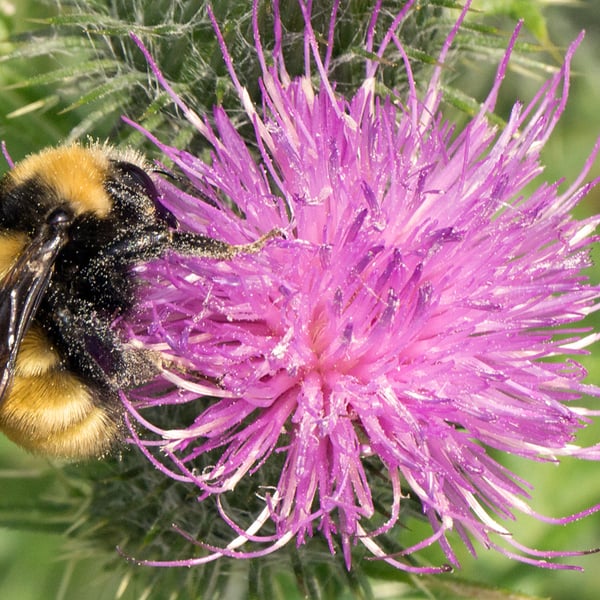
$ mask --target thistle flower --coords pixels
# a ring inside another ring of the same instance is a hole
[[[138,273],[148,284],[137,323],[122,323],[133,344],[160,351],[173,362],[156,381],[127,398],[133,441],[165,475],[198,487],[199,500],[215,499],[222,517],[232,528],[232,541],[219,549],[197,540],[207,551],[199,558],[155,564],[198,565],[223,556],[256,558],[293,541],[300,545],[317,532],[328,540],[332,553],[340,539],[347,568],[351,567],[351,546],[360,541],[374,556],[407,571],[434,572],[448,567],[415,567],[406,556],[437,542],[452,565],[460,564],[446,536],[453,529],[473,554],[473,541],[537,566],[568,568],[548,560],[579,553],[539,551],[519,545],[503,523],[518,511],[553,523],[568,523],[599,508],[560,519],[541,517],[527,504],[528,484],[502,466],[490,449],[538,461],[557,462],[562,455],[598,460],[600,447],[577,447],[573,438],[595,413],[570,404],[585,394],[600,395],[600,389],[584,382],[584,368],[565,355],[578,355],[599,336],[575,324],[596,310],[599,291],[581,276],[599,216],[577,221],[569,213],[595,183],[582,184],[598,150],[597,145],[579,177],[566,191],[545,182],[525,196],[524,188],[541,173],[540,153],[566,105],[571,60],[581,36],[569,47],[564,64],[525,107],[517,102],[501,129],[489,122],[520,26],[514,32],[489,94],[478,113],[459,131],[440,114],[442,70],[469,3],[448,36],[425,93],[418,93],[409,61],[395,33],[413,3],[407,3],[376,48],[374,40],[381,3],[376,3],[366,39],[365,83],[350,97],[342,97],[328,77],[331,55],[320,48],[311,26],[310,3],[299,2],[305,19],[305,76],[290,78],[282,58],[283,35],[275,2],[275,44],[271,65],[260,42],[256,0],[253,23],[262,76],[263,106],[254,106],[240,83],[215,19],[211,15],[229,72],[256,137],[252,148],[245,143],[222,108],[202,119],[173,92],[145,50],[158,79],[213,149],[207,161],[165,144],[144,131],[189,180],[189,191],[160,180],[164,203],[187,229],[233,243],[247,242],[276,227],[287,233],[257,253],[226,262],[176,256],[146,264]],[[406,501],[403,488],[418,500],[433,532],[416,545],[390,555],[378,541],[400,520]],[[274,478],[255,490],[263,508],[247,524],[236,523],[223,504],[241,480],[266,472]],[[395,47],[410,82],[406,97],[378,97],[374,91],[380,60]],[[147,407],[187,404],[197,407],[194,421],[167,431],[145,417]],[[372,478],[383,478],[391,497],[387,521],[376,521]]]

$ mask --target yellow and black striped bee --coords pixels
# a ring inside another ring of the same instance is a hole
[[[135,264],[165,255],[168,251],[224,259],[245,251],[257,251],[262,242],[237,247],[209,238],[178,230],[174,216],[161,205],[159,195],[142,158],[134,153],[120,153],[106,145],[71,145],[48,149],[27,157],[6,174],[0,183],[0,430],[16,443],[33,452],[61,458],[79,459],[107,454],[122,431],[122,412],[117,393],[146,381],[156,373],[156,364],[143,352],[125,348],[110,325],[117,315],[127,315],[136,305],[136,283],[131,268]]]

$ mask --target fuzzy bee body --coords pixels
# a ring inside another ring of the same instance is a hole
[[[136,283],[131,269],[134,264],[165,255],[168,251],[218,258],[230,258],[240,251],[254,251],[262,245],[233,246],[205,237],[177,231],[175,218],[160,204],[158,193],[139,156],[120,155],[108,147],[71,145],[49,149],[28,157],[14,167],[0,183],[0,430],[15,442],[33,452],[61,458],[76,459],[104,455],[120,436],[122,410],[117,392],[150,379],[157,369],[143,352],[126,349],[110,326],[116,316],[130,314],[136,302]]]

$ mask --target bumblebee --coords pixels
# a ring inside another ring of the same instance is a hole
[[[147,381],[157,373],[157,365],[145,352],[125,347],[111,326],[116,316],[130,314],[136,307],[136,281],[131,269],[134,265],[172,252],[227,260],[240,252],[258,251],[265,238],[253,244],[237,246],[177,229],[176,219],[163,205],[143,159],[132,152],[123,154],[107,146],[98,144],[89,146],[73,145],[51,148],[25,158],[0,180],[0,430],[9,438],[29,451],[54,457],[76,460],[107,454],[121,436],[123,415],[118,393]]]

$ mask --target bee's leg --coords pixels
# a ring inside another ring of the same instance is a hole
[[[224,260],[230,259],[240,254],[251,254],[259,252],[270,239],[283,236],[282,230],[274,229],[259,238],[258,240],[245,244],[229,244],[225,242],[208,237],[195,234],[188,232],[175,231],[171,232],[172,238],[170,248],[176,252],[190,256],[197,256],[206,257]]]
[[[212,238],[188,232],[164,229],[143,229],[145,230],[131,232],[128,237],[116,240],[104,249],[103,255],[117,258],[122,262],[129,261],[150,260],[164,255],[169,251],[189,256],[205,257],[223,260],[231,259],[241,253],[255,253],[261,250],[269,239],[283,235],[280,230],[275,229],[262,236],[258,240],[246,244],[234,245]]]
[[[159,371],[156,363],[147,352],[125,348],[116,331],[112,330],[110,321],[97,315],[92,306],[83,302],[77,306],[77,313],[64,306],[51,313],[51,320],[44,320],[50,328],[53,338],[63,350],[67,368],[81,374],[84,379],[110,390],[128,389],[151,379]]]

